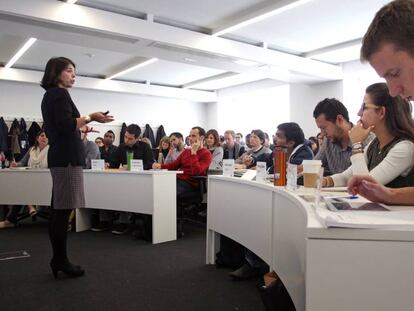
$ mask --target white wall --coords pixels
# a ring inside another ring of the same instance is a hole
[[[217,104],[217,128],[220,134],[226,130],[232,129],[245,135],[251,132],[252,129],[260,129],[268,133],[270,137],[275,133],[277,124],[284,122],[288,122],[290,118],[289,103],[289,85],[279,85],[274,82],[270,84],[266,82],[265,84],[247,85],[241,87],[218,91],[219,100]]]
[[[136,123],[142,126],[148,123],[153,127],[157,127],[162,124],[167,134],[176,131],[180,131],[186,136],[194,125],[207,126],[207,105],[202,103],[148,96],[81,89],[75,89],[70,90],[71,95],[81,114],[85,114],[97,111],[103,111],[110,110],[110,114],[115,116],[116,121],[113,125],[96,126],[101,129],[101,134],[108,129],[113,127],[118,134],[121,122],[132,123]],[[0,116],[25,117],[34,117],[41,118],[41,114],[40,105],[44,91],[38,85],[16,82],[0,81]],[[98,135],[91,135],[91,139],[96,136]]]
[[[314,136],[319,132],[319,130],[316,125],[313,116],[313,111],[318,102],[328,97],[331,98],[336,98],[341,101],[343,100],[343,92],[342,81],[335,81],[311,85],[301,84],[290,84],[290,111],[291,121],[299,124],[305,133],[305,137]]]
[[[366,87],[374,83],[381,82],[385,82],[385,80],[379,77],[375,71],[368,63],[362,64],[358,61],[354,61],[343,64],[344,79],[343,83],[344,93],[344,103],[348,109],[350,116],[351,121],[354,122],[358,121],[357,113],[362,103],[365,92]]]

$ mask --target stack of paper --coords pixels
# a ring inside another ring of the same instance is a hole
[[[322,223],[329,227],[364,228],[377,229],[413,230],[414,230],[414,210],[404,210],[384,212],[379,212],[371,211],[367,212],[363,211],[352,211],[336,212],[330,211],[323,207],[318,207],[316,210],[316,214]]]

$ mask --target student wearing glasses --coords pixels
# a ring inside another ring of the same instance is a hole
[[[380,183],[392,188],[414,186],[414,124],[411,114],[412,108],[410,102],[400,97],[391,97],[386,83],[377,83],[367,87],[363,102],[361,120],[349,131],[349,135],[352,145],[351,167],[341,173],[330,176],[323,179],[322,186],[328,187],[335,186],[345,186],[349,178],[355,175],[363,175],[368,174],[374,178]],[[365,149],[362,143],[368,136],[371,131],[377,136]]]

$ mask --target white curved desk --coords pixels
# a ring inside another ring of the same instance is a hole
[[[146,171],[140,172],[118,171],[100,171],[84,170],[85,207],[90,208],[141,213],[152,215],[153,231],[153,243],[160,243],[176,239],[176,179],[177,171]],[[52,184],[51,176],[49,170],[33,169],[28,170],[12,169],[0,170],[0,204],[22,205],[27,204],[50,205]],[[76,214],[76,226],[78,232],[90,228],[90,218],[88,209],[77,209]]]
[[[207,264],[214,264],[215,254],[219,247],[218,234],[226,235],[253,251],[277,272],[290,294],[297,310],[320,311],[370,310],[374,311],[389,310],[414,310],[414,299],[412,293],[412,285],[414,281],[414,231],[326,228],[316,218],[313,207],[293,193],[265,184],[220,176],[209,176],[207,236]]]

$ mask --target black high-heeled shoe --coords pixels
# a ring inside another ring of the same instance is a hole
[[[79,277],[85,274],[85,270],[80,267],[82,266],[74,265],[69,263],[63,264],[56,264],[52,262],[51,261],[50,266],[53,274],[56,279],[58,276],[58,272],[60,271],[66,274],[67,276],[72,278]]]

